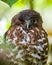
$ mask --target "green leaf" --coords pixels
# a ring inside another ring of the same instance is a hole
[[[22,8],[23,6],[25,8],[26,7],[30,9],[34,9],[34,1],[36,0],[27,0],[29,1],[25,0],[19,0],[12,6],[17,8],[18,7]]]
[[[11,23],[9,22],[7,22],[6,27],[7,31],[11,25]]]
[[[28,1],[26,0],[19,0],[12,6],[17,7],[22,7],[28,4],[29,2],[29,0]]]
[[[52,0],[46,0],[46,6],[48,7],[52,6]]]
[[[0,0],[6,3],[10,6],[11,6],[16,2],[18,1],[16,0]]]

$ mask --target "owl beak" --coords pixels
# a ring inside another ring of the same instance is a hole
[[[25,20],[26,24],[26,27],[29,28],[30,22],[30,20]]]

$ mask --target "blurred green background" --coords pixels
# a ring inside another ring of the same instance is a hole
[[[33,9],[37,11],[41,14],[43,21],[43,26],[45,30],[46,30],[48,34],[49,46],[49,52],[48,63],[51,63],[52,63],[52,57],[51,59],[52,55],[52,0],[0,0],[0,36],[3,36],[6,31],[7,31],[11,24],[11,20],[14,15],[23,10],[28,9]],[[51,65],[52,64],[50,64],[50,65]]]

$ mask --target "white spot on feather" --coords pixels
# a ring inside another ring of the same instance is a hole
[[[13,31],[13,35],[14,37],[12,42],[15,46],[16,44],[15,40],[16,41],[17,40],[17,36],[15,35],[16,29]]]
[[[15,55],[11,52],[9,55],[6,55],[10,58]]]
[[[9,60],[15,64],[18,62],[13,59]]]
[[[19,58],[23,57],[22,56],[21,54],[17,54],[16,59]]]
[[[12,44],[13,43],[15,46],[16,44],[17,37],[13,38]]]
[[[36,41],[40,42],[43,42],[43,39],[39,39]]]
[[[38,49],[42,51],[43,51],[43,49],[40,45],[36,47],[38,48]]]
[[[18,46],[17,46],[11,51],[16,51],[18,48]]]
[[[37,58],[41,59],[41,57],[37,54],[32,53],[31,55],[36,58]]]
[[[40,35],[43,37],[44,37],[44,34]]]
[[[18,58],[20,58],[24,55],[20,54],[25,50],[21,49],[16,56],[16,60]]]
[[[12,40],[13,39],[8,39],[7,42],[11,42]]]
[[[43,42],[45,40],[44,36],[43,38],[36,40],[39,42]]]
[[[39,29],[36,27],[35,29],[39,32]]]
[[[26,35],[25,35],[23,39],[20,41],[19,42],[19,43],[27,45],[25,44],[28,43],[30,40],[30,38],[28,34]]]
[[[15,36],[16,28],[13,32],[13,36],[16,37],[16,34]]]
[[[38,46],[33,46],[38,50],[39,50],[43,51],[43,49],[40,45]]]
[[[30,30],[30,31],[34,33],[34,30]]]
[[[28,34],[23,30],[22,32],[25,34]]]
[[[27,38],[26,39],[28,43],[30,40],[30,38],[28,34],[27,35]]]
[[[22,32],[23,29],[20,25],[19,27],[18,25],[17,30],[21,30]]]
[[[44,43],[44,47],[45,46],[49,43]]]
[[[26,43],[25,39],[21,39],[23,40],[18,42],[21,44],[26,44]]]

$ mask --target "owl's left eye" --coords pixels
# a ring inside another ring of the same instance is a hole
[[[37,24],[37,20],[35,20],[37,19],[33,20],[33,24]]]

